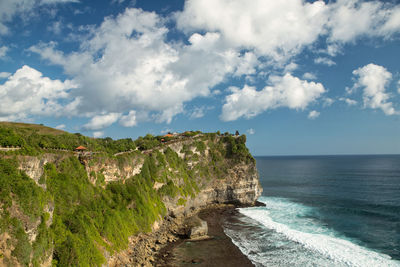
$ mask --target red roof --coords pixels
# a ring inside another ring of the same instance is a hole
[[[86,150],[87,148],[83,146],[79,146],[74,150]]]
[[[173,135],[171,134],[168,134],[164,135],[164,137],[173,137]]]

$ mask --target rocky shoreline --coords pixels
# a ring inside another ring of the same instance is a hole
[[[205,208],[186,216],[174,217],[166,217],[162,226],[155,225],[153,231],[149,233],[143,233],[133,237],[130,240],[128,249],[109,257],[107,266],[179,266],[189,266],[193,264],[200,266],[254,266],[248,258],[233,244],[231,240],[223,231],[223,222],[231,217],[235,215],[237,206],[232,204],[213,204]],[[190,239],[190,230],[192,226],[190,221],[197,216],[202,220],[207,222],[208,234],[204,236],[198,236],[194,239]]]
[[[223,226],[224,221],[237,212],[234,205],[220,205],[211,207],[201,210],[198,214],[199,218],[207,222],[208,226],[208,237],[201,240],[181,239],[176,242],[170,243],[161,249],[156,259],[154,266],[160,266],[180,267],[196,265],[197,266],[224,266],[241,267],[254,266],[250,260],[236,247],[228,236],[224,233]]]

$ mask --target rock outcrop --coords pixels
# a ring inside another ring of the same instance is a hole
[[[56,252],[68,253],[68,249],[63,249],[64,245],[71,249],[76,249],[73,244],[90,243],[92,251],[98,252],[95,264],[85,253],[74,259],[76,264],[86,259],[91,265],[98,265],[102,262],[109,266],[152,266],[155,255],[162,246],[185,236],[192,239],[206,238],[208,230],[207,223],[196,216],[199,211],[213,205],[233,204],[237,206],[253,206],[262,191],[259,181],[255,161],[245,146],[245,136],[236,137],[228,135],[210,134],[197,134],[193,136],[182,136],[170,141],[145,150],[131,150],[115,154],[108,154],[104,152],[93,152],[90,157],[77,161],[79,154],[69,151],[44,150],[36,154],[19,154],[14,158],[17,168],[24,172],[21,181],[28,176],[35,181],[23,185],[27,188],[39,188],[33,198],[43,195],[38,203],[42,203],[41,210],[37,210],[28,217],[25,210],[21,209],[12,201],[6,211],[10,219],[17,218],[23,242],[13,240],[14,244],[37,248],[36,243],[43,245],[43,257],[35,256],[41,265],[49,265],[54,260],[64,260],[69,257],[61,258]],[[23,258],[28,266],[35,252],[14,258],[9,252],[16,249],[0,241],[0,255],[5,255],[15,265]],[[55,246],[53,229],[55,225],[66,237]],[[3,237],[14,232],[8,239],[16,239],[16,228],[10,225],[9,232],[1,233]],[[71,202],[70,206],[63,206],[65,201],[61,193],[68,191],[67,201]],[[113,226],[126,223],[123,233]],[[118,214],[120,222],[112,216],[107,217],[107,212]],[[82,193],[83,188],[92,194],[90,199]],[[91,230],[90,234],[82,230],[82,226]],[[128,229],[129,225],[135,225],[136,230]],[[98,198],[104,202],[96,207]],[[62,205],[63,212],[57,211]],[[98,224],[94,223],[95,213]],[[14,199],[14,195],[10,194],[10,199]],[[109,228],[104,231],[106,223]],[[7,154],[4,158],[11,159]]]
[[[187,237],[190,239],[198,239],[207,237],[208,231],[208,226],[206,221],[202,220],[196,215],[193,216],[188,218],[185,223],[184,227],[185,227]]]
[[[258,173],[256,168],[255,161],[237,161],[231,162],[228,159],[225,165],[229,166],[221,177],[213,177],[205,181],[198,181],[202,188],[194,197],[187,198],[184,205],[177,205],[177,197],[174,198],[164,197],[164,203],[168,211],[168,215],[156,224],[163,226],[145,236],[147,238],[136,239],[135,242],[131,242],[130,247],[135,247],[130,252],[124,251],[125,255],[125,262],[122,257],[115,256],[109,260],[109,266],[117,266],[125,264],[136,266],[152,266],[153,261],[158,250],[167,242],[175,241],[179,237],[183,237],[196,239],[207,238],[208,227],[206,222],[198,218],[197,213],[204,208],[212,206],[218,206],[226,204],[233,204],[236,206],[253,206],[262,192],[262,188],[259,181]],[[209,147],[202,154],[201,161],[208,163],[211,162],[212,153]],[[181,152],[180,157],[184,159],[186,154],[182,153],[183,146],[175,143],[173,149]],[[200,162],[194,162],[188,161],[189,168],[194,168]],[[115,262],[116,257],[119,259]]]

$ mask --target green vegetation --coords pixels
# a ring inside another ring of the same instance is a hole
[[[227,143],[227,152],[226,156],[230,158],[235,160],[237,162],[243,161],[248,163],[251,162],[255,162],[255,159],[253,158],[245,144],[246,142],[246,136],[244,135],[240,135],[242,136],[235,137],[228,135],[223,138],[223,142]]]
[[[129,236],[141,231],[149,231],[152,223],[161,215],[165,215],[165,208],[158,194],[152,187],[153,183],[148,159],[144,164],[141,173],[122,182],[113,182],[107,185],[105,190],[90,184],[83,167],[76,158],[72,157],[63,161],[58,167],[48,163],[46,172],[48,183],[48,189],[54,197],[55,204],[54,221],[50,229],[56,234],[54,241],[54,260],[56,265],[65,266],[73,265],[88,266],[99,266],[104,262],[104,258],[98,246],[104,247],[111,252],[126,248]]]
[[[41,224],[39,227],[39,234],[32,248],[28,236],[24,230],[24,225],[32,225],[36,221],[46,217],[45,213],[43,209],[50,199],[50,195],[41,188],[36,185],[35,182],[24,173],[18,170],[17,159],[6,159],[0,158],[0,233],[8,232],[12,238],[11,241],[13,247],[12,256],[16,257],[19,262],[25,265],[29,265],[31,252],[33,252],[32,262],[37,262],[43,254],[39,252],[45,250],[49,250],[50,246],[46,234],[41,231],[43,228]],[[23,214],[19,218],[15,217],[19,214]]]
[[[8,128],[1,128],[0,126],[0,145],[3,147],[10,147],[8,146],[15,147],[22,147],[26,145],[25,140],[20,136],[15,133],[12,129]]]
[[[149,231],[152,223],[160,216],[164,215],[166,211],[159,193],[152,188],[155,173],[150,158],[145,161],[141,173],[122,182],[114,182],[109,184],[103,189],[90,183],[85,170],[76,157],[68,157],[57,166],[51,163],[45,165],[45,174],[47,186],[47,192],[36,185],[34,181],[23,173],[17,170],[17,161],[0,159],[0,200],[2,212],[0,222],[0,233],[6,232],[11,233],[15,248],[12,252],[19,262],[25,265],[29,265],[31,253],[33,264],[38,266],[54,243],[53,264],[59,266],[100,266],[105,260],[99,246],[103,247],[111,252],[126,248],[128,241],[128,237],[140,231]],[[30,244],[23,224],[33,224],[39,220],[38,235],[34,243]],[[43,211],[45,206],[50,204],[55,206],[51,227],[47,228],[46,223],[49,218],[49,214]],[[15,217],[10,213],[17,213],[19,209],[25,215],[19,219]],[[24,217],[29,217],[29,221],[24,221]]]
[[[78,133],[72,134],[66,132],[54,130],[55,131],[45,131],[49,127],[39,126],[34,127],[30,125],[6,123],[0,123],[0,147],[14,146],[15,147],[21,147],[21,150],[13,153],[16,154],[20,154],[37,155],[44,151],[44,149],[52,149],[72,151],[78,146],[82,145],[93,151],[104,152],[109,154],[113,154],[118,152],[125,151],[134,150],[136,146],[135,142],[129,138],[117,140],[113,140],[109,137],[105,138],[97,139],[84,136]]]
[[[184,206],[186,204],[186,200],[182,198],[179,198],[177,202],[177,205]]]
[[[71,134],[42,126],[6,123],[0,125],[0,146],[18,146],[22,148],[20,152],[4,153],[0,158],[0,235],[6,233],[11,236],[8,248],[12,249],[12,259],[1,254],[3,261],[11,266],[15,264],[14,260],[25,266],[39,266],[52,255],[53,266],[100,266],[105,263],[104,252],[113,253],[127,247],[129,236],[142,232],[150,231],[153,223],[167,214],[163,199],[168,198],[175,201],[176,205],[184,206],[189,198],[193,198],[210,179],[222,179],[226,177],[229,168],[240,161],[249,162],[254,160],[245,146],[246,136],[234,137],[228,134],[221,136],[215,133],[198,135],[201,132],[186,132],[182,138],[193,138],[193,142],[186,142],[179,152],[185,154],[181,158],[175,151],[161,142],[161,138],[148,135],[137,140],[125,139],[115,141],[110,138],[96,139],[83,136],[79,134]],[[52,150],[54,154],[61,153],[63,156],[44,165],[43,174],[37,183],[18,168],[25,154],[36,155],[40,158],[44,149],[54,148],[71,150],[80,144],[92,150],[104,152],[93,155],[86,164],[90,175],[76,156]],[[111,163],[121,170],[128,165],[142,164],[141,172],[131,177],[122,177],[117,181],[105,183],[105,168],[100,167]],[[133,150],[138,147],[137,151],[114,156],[116,152]],[[36,239],[26,233],[32,230],[36,233]],[[158,190],[154,188],[155,183],[161,184]]]
[[[160,145],[160,140],[159,140],[152,135],[150,134],[148,134],[144,137],[139,137],[136,141],[137,144],[139,149],[142,150],[148,150]]]
[[[79,146],[84,146],[90,151],[103,152],[112,155],[119,152],[132,151],[137,148],[142,151],[151,149],[160,146],[164,143],[175,139],[173,137],[155,136],[148,134],[144,137],[140,137],[134,141],[130,138],[114,140],[109,137],[103,138],[91,138],[77,133],[73,134],[40,125],[18,123],[0,122],[0,147],[21,147],[21,150],[10,152],[8,154],[38,155],[43,152],[49,150],[59,150],[72,151]],[[190,138],[196,136],[202,132],[199,131],[189,131],[182,134],[182,137]]]

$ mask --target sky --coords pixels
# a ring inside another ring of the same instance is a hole
[[[191,130],[200,130],[206,132],[239,132],[247,135],[247,144],[253,155],[320,155],[343,154],[400,154],[400,1],[382,1],[343,0],[331,1],[273,0],[53,0],[0,0],[0,121],[15,121],[41,124],[94,137],[135,138],[150,133],[154,135]]]

